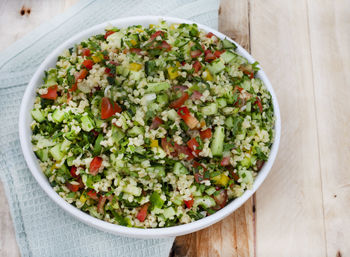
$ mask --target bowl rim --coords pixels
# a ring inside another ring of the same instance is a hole
[[[243,195],[235,199],[222,209],[211,215],[196,221],[186,224],[163,228],[150,228],[144,229],[140,228],[128,227],[110,223],[96,218],[80,210],[67,202],[54,191],[40,168],[38,161],[32,149],[31,136],[31,130],[29,125],[32,120],[30,112],[34,102],[35,94],[35,89],[40,85],[44,70],[53,66],[49,63],[55,63],[59,55],[65,50],[84,39],[103,31],[106,26],[111,24],[115,26],[122,27],[141,24],[145,25],[157,23],[161,20],[171,23],[182,23],[197,24],[199,28],[207,32],[211,32],[222,39],[226,38],[237,45],[236,52],[248,59],[251,64],[256,60],[243,48],[238,43],[216,30],[209,27],[190,20],[164,16],[132,16],[108,21],[94,26],[81,32],[62,43],[49,54],[37,69],[27,86],[21,103],[19,117],[19,134],[22,151],[27,164],[32,174],[40,186],[52,200],[64,210],[74,217],[83,222],[100,230],[120,235],[139,238],[157,238],[177,236],[194,232],[209,226],[223,219],[236,210],[252,196],[260,186],[267,176],[270,171],[276,157],[279,147],[281,131],[281,120],[279,107],[276,96],[271,84],[262,68],[258,71],[257,76],[264,82],[272,97],[275,119],[275,127],[274,140],[268,160],[260,171],[253,184],[252,189],[244,191]]]

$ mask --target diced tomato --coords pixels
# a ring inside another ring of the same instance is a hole
[[[80,176],[76,174],[77,168],[78,167],[72,166],[70,170],[70,173],[73,178],[76,178]]]
[[[91,70],[94,64],[94,62],[92,60],[88,59],[87,59],[83,61],[82,65],[89,70]]]
[[[95,200],[98,200],[99,199],[97,195],[96,191],[92,190],[89,190],[87,193],[87,195],[91,198]]]
[[[173,152],[174,152],[174,148],[172,144],[170,142],[169,143],[165,137],[161,139],[161,145],[164,151],[169,155]]]
[[[185,199],[184,202],[187,208],[189,209],[193,206],[194,202],[194,200],[192,196],[191,195],[191,199],[186,201]]]
[[[242,92],[243,88],[239,87],[240,86],[235,86],[234,91],[238,91],[237,90],[240,92]]]
[[[86,48],[83,48],[82,51],[82,55],[87,57],[90,56],[91,52],[90,49]]]
[[[198,50],[194,50],[190,52],[190,54],[192,58],[196,58],[200,56],[202,53],[202,51],[201,51],[197,49]]]
[[[114,31],[106,31],[104,38],[106,39],[112,34],[116,32]]]
[[[75,79],[77,80],[81,79],[81,80],[85,78],[87,76],[88,72],[86,69],[83,69],[81,70],[75,74]]]
[[[214,56],[217,58],[219,58],[221,54],[225,52],[225,50],[219,51],[220,50],[216,50],[214,53]]]
[[[251,65],[246,65],[242,64],[239,68],[244,74],[248,75],[250,79],[253,79],[254,77],[254,70],[253,70]]]
[[[191,94],[191,99],[194,100],[198,100],[202,97],[202,93],[201,93],[198,91],[194,91],[192,95]]]
[[[158,36],[163,36],[164,32],[162,31],[157,31],[151,35],[150,39],[153,40]]]
[[[90,174],[93,175],[97,175],[102,164],[103,159],[101,157],[97,156],[95,157],[94,157],[90,164],[89,171]]]
[[[158,128],[162,123],[163,125],[163,120],[161,119],[157,116],[155,117],[154,118],[150,127],[150,129],[154,129],[153,130]]]
[[[194,129],[198,124],[199,123],[197,119],[189,113],[189,111],[187,107],[180,107],[178,111],[178,115],[183,119],[186,124],[190,129]]]
[[[103,97],[101,101],[101,119],[107,119],[114,115],[114,114],[118,112],[119,114],[122,110],[121,107],[116,103],[114,101],[114,103],[107,97]]]
[[[183,154],[187,156],[186,160],[190,160],[194,159],[194,155],[192,153],[190,148],[186,146],[182,145],[178,145],[176,142],[174,145],[176,151],[178,155]]]
[[[207,62],[211,62],[211,61],[216,59],[216,57],[210,50],[206,50],[205,53],[205,61]]]
[[[200,130],[200,135],[201,139],[206,139],[206,138],[210,139],[212,136],[212,132],[210,128],[205,129],[207,130],[201,131]]]
[[[215,201],[217,204],[216,209],[220,209],[224,207],[225,206],[226,206],[228,198],[227,191],[228,190],[224,189],[222,190],[221,190],[219,194],[217,194],[213,197]]]
[[[204,176],[199,173],[195,173],[194,176],[196,182],[199,183],[204,180]]]
[[[216,35],[211,32],[209,32],[206,36],[207,38],[211,38],[212,37]]]
[[[185,92],[184,91],[188,89],[188,87],[180,85],[176,85],[171,88],[176,92],[177,91]]]
[[[149,203],[145,204],[140,208],[140,209],[136,217],[140,222],[143,222],[146,218],[149,205]]]
[[[79,190],[80,186],[75,184],[71,184],[70,182],[66,182],[65,184],[68,189],[73,192],[77,192]]]
[[[170,45],[165,41],[164,40],[161,44],[160,48],[164,50],[169,51],[171,50],[171,45]]]
[[[99,198],[97,206],[97,211],[102,214],[104,213],[104,206],[106,202],[107,198],[106,197],[101,195]]]
[[[191,139],[186,143],[189,148],[190,148],[192,152],[194,152],[197,157],[198,155],[200,152],[201,151],[197,148],[200,146],[196,139],[197,138],[193,138]]]
[[[256,97],[255,105],[256,103],[258,107],[261,114],[263,111],[263,109],[261,101],[259,97]]]
[[[194,62],[193,66],[194,70],[196,73],[201,70],[202,66],[200,62],[198,60]]]
[[[236,181],[240,180],[239,179],[239,177],[234,171],[234,169],[232,165],[228,165],[227,167],[226,165],[226,168],[229,172],[230,176]]]
[[[265,162],[266,161],[260,160],[258,160],[256,161],[257,171],[260,171],[263,166]]]
[[[105,73],[110,74],[111,70],[110,68],[105,68]]]
[[[184,61],[182,61],[181,64],[183,66],[187,63]]]
[[[220,165],[223,166],[228,166],[230,163],[230,156],[226,156],[222,158]]]
[[[130,51],[131,53],[140,54],[141,54],[141,52],[142,50],[138,48],[131,48]]]
[[[187,92],[184,92],[181,97],[176,100],[174,100],[174,101],[170,103],[170,107],[173,108],[178,108],[182,106],[185,102],[187,99],[188,101],[189,96]]]
[[[73,92],[77,90],[77,82],[75,82],[71,87],[69,90],[71,92]]]
[[[55,85],[52,85],[54,86],[50,86],[47,90],[47,93],[45,94],[43,94],[39,97],[46,99],[55,100],[57,97],[57,87],[59,86]]]

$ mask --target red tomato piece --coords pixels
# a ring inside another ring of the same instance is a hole
[[[188,87],[179,85],[175,85],[177,86],[173,86],[172,88],[175,92],[178,91],[184,92],[184,91],[188,89]]]
[[[201,93],[198,91],[194,91],[192,95],[191,94],[191,99],[194,100],[198,100],[202,97],[202,93]]]
[[[198,60],[194,62],[193,66],[194,70],[196,73],[201,70],[202,66],[200,62]]]
[[[238,91],[237,90],[240,92],[242,92],[243,88],[239,87],[240,86],[235,86],[234,91]]]
[[[83,48],[82,51],[82,55],[87,57],[90,56],[91,52],[90,49],[86,48]]]
[[[176,142],[174,145],[176,151],[178,155],[183,154],[187,156],[186,160],[190,160],[194,159],[194,155],[192,153],[190,148],[186,146],[180,145],[179,146]]]
[[[193,138],[191,139],[187,142],[187,146],[191,149],[191,151],[195,153],[196,156],[198,156],[198,155],[200,152],[201,151],[197,148],[200,146],[196,139],[197,138]]]
[[[195,173],[194,176],[196,182],[199,183],[204,180],[204,176],[199,173]]]
[[[73,192],[77,192],[79,190],[80,186],[81,185],[71,184],[70,182],[66,182],[65,184],[68,189]]]
[[[162,138],[161,141],[161,145],[164,151],[169,155],[173,152],[174,152],[174,148],[172,144],[170,143],[172,142],[168,142],[166,138]]]
[[[157,129],[162,123],[163,125],[163,120],[161,119],[157,116],[155,117],[154,118],[150,127],[150,129],[156,130],[154,129]]]
[[[82,65],[89,70],[91,70],[94,64],[94,62],[92,60],[88,59],[87,59],[83,61]]]
[[[162,37],[164,33],[163,31],[157,31],[151,35],[150,39],[153,40],[158,36],[161,36]]]
[[[182,106],[185,102],[187,99],[188,101],[189,96],[187,92],[184,92],[181,97],[176,100],[174,100],[174,101],[170,103],[170,107],[173,108],[178,108]]]
[[[94,157],[90,164],[89,171],[90,174],[96,176],[99,171],[100,168],[102,164],[103,159],[101,157],[97,156],[95,157]]]
[[[258,107],[261,114],[263,111],[263,109],[261,101],[259,97],[256,97],[255,105],[256,103]]]
[[[138,48],[131,48],[130,51],[131,53],[140,54],[141,54],[141,52],[142,50]]]
[[[214,55],[217,59],[218,58],[222,55],[221,54],[225,52],[225,50],[219,51],[220,50],[216,50],[214,53]]]
[[[111,70],[112,69],[106,68],[105,69],[105,73],[110,74]]]
[[[192,58],[196,58],[200,56],[202,53],[202,51],[201,51],[197,49],[198,50],[194,50],[190,52],[190,54]]]
[[[191,195],[191,199],[186,201],[185,199],[184,202],[187,208],[189,209],[193,206],[194,202],[194,200],[192,196]]]
[[[230,163],[230,156],[225,156],[221,161],[220,165],[223,166],[228,166]]]
[[[107,119],[114,115],[117,111],[119,114],[122,110],[120,106],[116,103],[114,101],[114,103],[107,97],[103,97],[101,101],[101,119]]]
[[[89,190],[87,193],[87,195],[91,198],[95,200],[98,200],[99,199],[97,195],[96,191],[92,190]]]
[[[265,162],[266,161],[261,160],[257,160],[256,162],[257,170],[260,171],[263,166]]]
[[[189,111],[187,107],[180,107],[178,111],[178,115],[183,119],[187,126],[191,129],[193,129],[198,125],[199,121],[189,113]]]
[[[73,178],[77,178],[80,176],[76,174],[77,168],[78,167],[72,166],[70,170],[70,173]]]
[[[163,41],[160,47],[160,48],[164,50],[169,51],[171,50],[171,45],[170,45],[165,41]]]
[[[207,130],[201,131],[200,130],[200,135],[201,139],[204,139],[208,138],[208,139],[212,137],[212,132],[210,128],[205,129]]]
[[[211,38],[212,37],[216,35],[211,32],[209,32],[206,36],[207,38]]]
[[[146,218],[149,205],[149,203],[145,204],[144,204],[140,209],[138,213],[136,218],[141,222],[143,222]]]
[[[47,90],[47,93],[45,94],[43,94],[39,97],[46,99],[55,100],[57,97],[57,87],[59,86],[55,85],[54,86],[50,86]]]
[[[227,203],[228,198],[227,191],[226,189],[222,190],[221,190],[219,194],[214,196],[215,197],[213,197],[215,201],[217,204],[216,209],[220,209],[224,207]]]
[[[88,72],[86,69],[83,69],[81,70],[75,74],[75,79],[77,80],[81,79],[81,80],[85,78],[87,76]]]
[[[112,34],[116,32],[114,31],[106,31],[104,38],[106,39]]]
[[[206,50],[205,53],[205,60],[206,62],[210,62],[216,59],[216,57],[210,50]]]
[[[98,201],[97,210],[99,213],[103,214],[104,212],[104,206],[106,202],[107,198],[104,196],[100,196]]]

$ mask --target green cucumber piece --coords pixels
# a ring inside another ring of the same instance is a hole
[[[58,144],[56,145],[49,150],[49,151],[53,158],[57,161],[59,161],[63,159],[64,155],[60,149],[61,148],[61,144]]]
[[[83,116],[81,119],[82,124],[82,128],[83,130],[88,132],[95,128],[95,122],[88,116]]]
[[[170,219],[174,217],[176,213],[175,212],[174,208],[172,207],[168,207],[170,208],[165,209],[163,214],[166,219]]]
[[[176,162],[174,166],[173,172],[175,173],[173,174],[179,175],[183,175],[188,174],[188,169],[180,162]]]
[[[219,108],[223,108],[227,106],[227,100],[226,102],[225,98],[217,98],[216,101]]]
[[[46,148],[44,149],[40,149],[36,151],[35,152],[35,153],[39,159],[43,162],[47,161],[48,159],[48,149]]]
[[[215,187],[211,187],[205,190],[205,192],[209,195],[211,195],[215,193],[216,192],[216,188]]]
[[[226,63],[228,63],[232,61],[235,57],[235,54],[229,51],[226,51],[222,54],[221,54],[220,58]]]
[[[218,59],[217,59],[208,66],[208,71],[209,69],[210,73],[214,75],[224,70],[225,68],[225,64],[222,60]]]
[[[215,200],[211,197],[209,196],[206,196],[202,197],[195,197],[195,204],[198,205],[199,205],[205,208],[210,208],[215,206],[216,204]]]
[[[102,149],[101,142],[104,138],[102,133],[100,133],[96,139],[94,145],[94,151],[93,149],[94,155],[99,155],[101,153]]]
[[[164,91],[162,90],[167,90],[170,86],[171,85],[167,82],[161,82],[157,83],[148,83],[147,86],[146,92],[155,92],[153,93]]]
[[[143,128],[138,126],[134,126],[134,127],[129,130],[128,130],[127,134],[132,137],[135,137],[139,135],[144,133],[144,129]]]
[[[222,42],[223,44],[223,48],[228,49],[236,49],[237,47],[234,43],[225,38]]]
[[[208,105],[201,108],[202,115],[203,114],[207,116],[217,114],[218,108],[217,104],[216,103],[212,103]]]
[[[211,149],[213,156],[222,156],[223,151],[223,147],[225,135],[225,128],[221,126],[217,126],[215,129],[212,142],[211,145]]]
[[[43,114],[40,110],[34,109],[31,112],[31,114],[34,120],[35,120],[40,123],[40,122],[44,121],[45,118]]]
[[[52,118],[55,122],[59,123],[62,122],[64,118],[64,114],[65,114],[64,112],[58,109],[57,109],[53,112],[52,117]]]

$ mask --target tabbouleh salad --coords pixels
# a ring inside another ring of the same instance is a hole
[[[116,224],[133,227],[147,228],[166,227],[189,223],[215,213],[252,186],[254,179],[268,157],[273,141],[274,115],[271,95],[261,80],[255,77],[258,68],[256,63],[251,64],[244,58],[235,52],[236,45],[226,39],[222,40],[213,34],[199,30],[196,24],[168,24],[163,21],[156,25],[142,26],[132,26],[125,28],[107,27],[105,33],[90,37],[66,51],[59,56],[55,67],[46,71],[43,84],[37,91],[34,107],[31,113],[34,120],[31,125],[33,149],[40,161],[41,168],[56,192],[69,203],[97,218]]]

